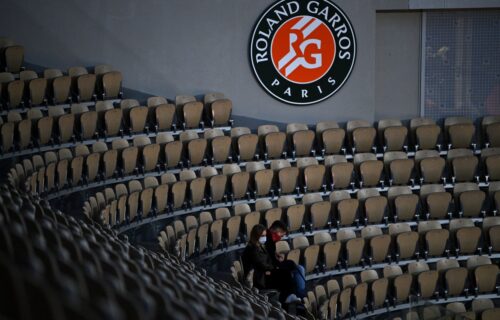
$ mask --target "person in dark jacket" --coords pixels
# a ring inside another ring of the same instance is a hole
[[[246,276],[250,270],[254,270],[253,282],[255,287],[259,289],[277,289],[280,293],[280,302],[285,303],[300,301],[294,293],[295,288],[291,273],[287,270],[281,269],[273,264],[273,260],[271,256],[268,252],[265,245],[267,241],[267,233],[266,228],[262,225],[258,224],[253,227],[250,233],[250,239],[242,255],[242,259],[245,275]]]
[[[265,244],[266,249],[268,253],[273,261],[273,263],[277,268],[281,265],[284,260],[284,255],[276,253],[276,242],[280,241],[282,237],[286,235],[287,231],[286,225],[282,221],[276,220],[278,221],[273,222],[269,229],[266,231],[267,240]]]
[[[291,274],[295,285],[294,288],[294,292],[298,297],[303,298],[306,296],[305,283],[305,271],[304,266],[298,265],[294,262],[290,260],[285,260],[284,254],[276,253],[276,243],[282,239],[287,233],[287,227],[282,221],[278,220],[273,222],[270,227],[267,231],[267,240],[265,244],[267,251],[273,261],[273,265],[278,268],[284,270],[288,270]]]

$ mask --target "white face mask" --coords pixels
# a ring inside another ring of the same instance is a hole
[[[267,237],[265,236],[263,236],[259,238],[259,242],[262,244],[265,244],[267,240]]]

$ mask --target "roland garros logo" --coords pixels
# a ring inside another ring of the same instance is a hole
[[[356,53],[356,44],[354,31],[345,14],[334,4],[326,0],[316,1],[291,1],[283,0],[277,2],[267,9],[255,26],[250,43],[250,56],[253,69],[258,80],[264,89],[274,97],[284,102],[297,105],[306,105],[316,103],[329,97],[339,90],[348,78],[354,65]]]

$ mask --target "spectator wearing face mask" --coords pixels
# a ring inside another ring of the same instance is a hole
[[[267,235],[267,229],[262,225],[258,224],[253,227],[250,233],[250,239],[243,253],[242,258],[243,265],[246,276],[250,270],[254,270],[253,282],[255,287],[259,289],[274,289],[279,291],[280,295],[279,302],[286,303],[297,302],[301,300],[294,294],[295,290],[295,286],[293,278],[289,270],[281,269],[273,264],[273,259],[266,249]]]
[[[295,264],[296,263],[290,260],[285,260],[284,254],[276,253],[276,243],[282,239],[287,233],[287,227],[282,221],[278,220],[273,223],[267,231],[267,239],[265,245],[266,249],[272,260],[274,266],[280,269],[289,271],[290,272],[295,285],[295,289],[294,293],[300,298],[304,298],[306,296],[305,283],[305,270],[303,266]]]

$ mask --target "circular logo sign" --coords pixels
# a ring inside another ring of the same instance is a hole
[[[252,36],[250,46],[250,58],[255,75],[262,86],[265,90],[280,101],[296,105],[306,105],[316,103],[331,96],[340,89],[349,76],[354,65],[356,54],[356,43],[354,31],[345,14],[334,4],[326,0],[316,1],[293,1],[283,0],[277,2],[268,8],[260,18],[255,27]]]

